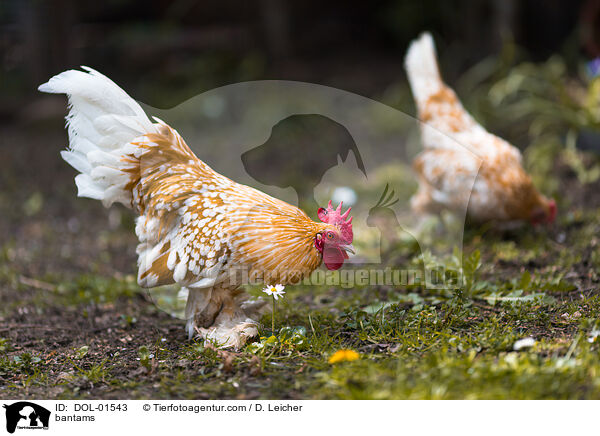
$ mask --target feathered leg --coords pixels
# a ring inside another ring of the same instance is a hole
[[[191,339],[196,332],[205,339],[213,342],[219,347],[233,347],[238,349],[246,343],[250,337],[258,336],[258,323],[253,319],[257,319],[266,303],[263,299],[248,300],[248,295],[240,289],[230,289],[216,285],[212,288],[190,289],[186,306],[187,332]]]
[[[207,327],[212,325],[220,309],[220,305],[216,304],[215,300],[211,300],[212,292],[212,288],[189,288],[187,301],[185,310],[186,324],[186,330],[190,340],[196,333],[196,329],[199,327]]]

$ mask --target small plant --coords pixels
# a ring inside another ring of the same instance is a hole
[[[292,328],[292,327],[287,326],[280,329],[278,337],[280,344],[282,349],[288,349],[303,350],[307,348],[309,344],[306,335],[306,328],[301,326]]]
[[[35,374],[38,369],[38,365],[41,361],[41,358],[32,354],[28,352],[25,352],[21,354],[14,356],[13,359],[15,365],[19,370],[20,372],[31,375]]]
[[[470,256],[463,256],[462,268],[464,287],[464,291],[466,295],[471,295],[473,289],[477,278],[477,273],[481,266],[481,255],[479,250],[475,250]]]
[[[262,354],[267,350],[271,352],[297,350],[299,351],[307,349],[310,345],[306,335],[306,328],[301,326],[295,327],[284,326],[286,327],[281,328],[277,336],[273,335],[269,337],[261,337],[259,342],[250,343],[247,350],[255,354]]]
[[[272,296],[272,331],[273,336],[275,333],[275,322],[274,324],[275,316],[275,312],[276,300],[283,297],[285,286],[281,284],[275,285],[270,285],[264,288],[263,291],[265,293]]]
[[[108,369],[105,367],[107,362],[108,362],[108,358],[106,358],[99,363],[93,365],[87,369],[80,366],[71,361],[73,366],[82,377],[92,385],[104,380],[108,373]]]
[[[130,315],[121,314],[120,319],[120,323],[123,328],[129,328],[136,324],[137,322],[137,318]]]
[[[89,346],[85,345],[76,350],[75,355],[75,359],[79,360],[86,356],[87,355],[89,350]]]
[[[142,366],[149,370],[151,369],[151,361],[154,357],[154,355],[150,353],[150,352],[147,346],[144,345],[139,347],[138,352],[139,359]]]
[[[0,338],[0,353],[4,353],[12,350],[12,347],[8,339],[4,338]]]
[[[576,144],[577,136],[575,130],[570,130],[566,137],[566,144],[563,153],[563,157],[566,163],[569,165],[576,175],[580,183],[584,184],[588,184],[596,182],[600,179],[600,162],[597,161],[589,167],[585,163],[583,154],[576,148]]]

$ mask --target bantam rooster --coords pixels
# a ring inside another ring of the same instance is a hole
[[[529,221],[533,224],[550,223],[555,219],[557,210],[555,201],[540,194],[523,168],[519,150],[502,139],[488,132],[467,113],[453,91],[442,80],[438,67],[433,39],[429,33],[425,33],[417,40],[412,42],[405,59],[405,66],[418,111],[419,118],[422,123],[421,135],[424,151],[417,156],[413,165],[419,177],[419,190],[411,199],[411,206],[417,213],[438,213],[443,209],[458,211],[468,203],[467,217],[474,222],[495,221]]]
[[[139,213],[135,230],[140,242],[138,246],[138,284],[144,288],[176,283],[189,290],[186,307],[187,331],[190,338],[196,333],[223,346],[239,347],[258,332],[255,319],[264,302],[250,300],[240,288],[239,275],[270,283],[293,284],[316,269],[323,262],[329,270],[339,269],[352,251],[353,232],[349,210],[342,214],[341,206],[318,210],[321,223],[314,222],[301,210],[255,189],[239,184],[216,172],[195,156],[178,132],[159,119],[151,122],[139,105],[109,78],[90,68],[82,67],[86,72],[76,70],[64,71],[39,87],[40,92],[67,94],[70,108],[67,118],[69,149],[61,152],[63,159],[81,173],[75,179],[79,196],[101,200],[106,207],[117,201]]]

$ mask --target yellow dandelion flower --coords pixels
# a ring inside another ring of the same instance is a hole
[[[329,358],[328,362],[331,364],[347,361],[353,361],[359,359],[360,355],[356,352],[352,350],[347,349],[343,349],[336,352]]]

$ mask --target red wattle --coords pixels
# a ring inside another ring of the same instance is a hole
[[[347,254],[344,251],[337,247],[325,247],[323,251],[323,260],[328,270],[336,270],[340,268],[343,264],[344,260],[348,258]]]

